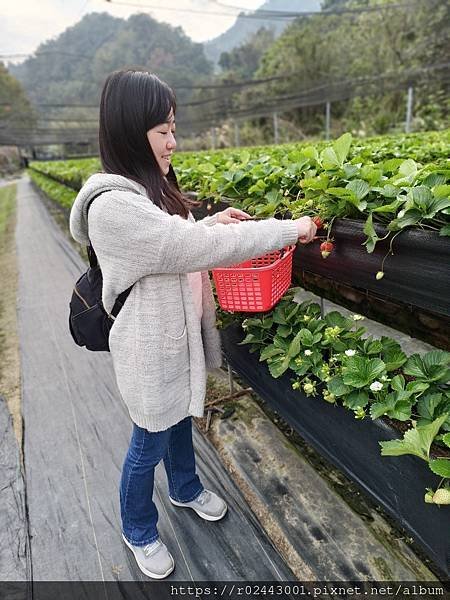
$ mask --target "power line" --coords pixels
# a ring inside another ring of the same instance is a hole
[[[57,54],[69,56],[73,57],[89,59],[93,59],[95,56],[90,56],[79,54],[62,51],[42,51],[40,52],[24,54],[0,54],[0,59],[11,59],[16,58],[31,57],[33,58],[45,55],[50,55]]]
[[[304,93],[323,90],[337,84],[346,85],[365,84],[369,82],[382,80],[391,77],[413,77],[423,73],[439,70],[444,70],[450,67],[450,61],[443,63],[435,63],[407,71],[388,71],[379,75],[373,76],[366,76],[344,80],[328,81],[307,90]],[[248,87],[282,79],[287,79],[298,76],[300,72],[296,71],[271,77],[264,78],[256,80],[247,80],[234,83],[220,84],[208,86],[191,86],[195,89],[215,88],[226,89],[235,89],[238,87]],[[65,103],[37,103],[32,105],[36,107],[53,108],[99,108],[99,104]],[[215,96],[215,97],[205,100],[181,104],[178,105],[180,108],[194,106],[216,100],[220,100],[224,96]],[[12,104],[7,102],[0,102],[0,106],[12,106]]]
[[[437,70],[450,68],[450,63],[443,63],[401,73],[395,72],[389,72],[378,76],[364,77],[328,82],[305,90],[298,94],[285,95],[272,97],[264,97],[260,102],[241,108],[228,110],[222,106],[219,111],[203,115],[201,119],[194,120],[181,117],[177,119],[179,125],[208,124],[221,119],[235,118],[239,119],[264,116],[270,115],[274,110],[278,111],[317,105],[329,101],[338,101],[354,97],[384,93],[404,89],[410,85],[413,80],[420,81],[420,76]],[[62,128],[41,128],[31,129],[32,133],[50,134],[71,132],[78,133],[96,133],[98,128],[67,127]],[[5,131],[9,134],[18,134],[22,131],[30,132],[30,127],[24,128],[15,127]],[[382,87],[374,90],[368,86],[387,80]],[[82,124],[89,122],[97,122],[93,119],[74,121],[67,118],[67,122],[78,122]],[[448,77],[440,77],[438,81],[447,82]],[[53,121],[58,123],[58,118]],[[402,81],[397,80],[402,77]]]
[[[430,71],[424,69],[405,73],[406,77],[400,82],[396,81],[401,74],[392,73],[388,76],[393,79],[393,83],[384,83],[384,87],[375,91],[367,86],[388,78],[386,75],[335,82],[328,84],[328,90],[326,84],[307,90],[300,94],[274,97],[265,97],[258,103],[243,108],[228,110],[222,107],[219,112],[212,113],[203,115],[201,119],[186,121],[186,125],[191,124],[212,124],[219,119],[224,120],[228,118],[240,119],[267,116],[273,112],[323,104],[328,101],[338,101],[368,95],[381,94],[407,88],[412,82],[416,74],[416,82],[419,81],[418,76],[425,74]],[[439,81],[446,82],[448,78],[439,77]],[[177,119],[180,126],[185,124],[183,120]],[[446,63],[446,68],[450,67],[450,63]]]
[[[8,59],[30,57],[34,58],[38,56],[45,55],[50,55],[54,54],[59,55],[64,55],[79,58],[92,59],[95,57],[92,55],[90,56],[82,54],[77,53],[73,53],[60,50],[43,50],[43,51],[21,54],[0,54],[0,59]],[[94,48],[95,51],[99,49],[105,42],[115,35],[115,32],[112,32],[100,41]]]
[[[404,3],[388,3],[356,8],[347,8],[347,7],[332,9],[317,11],[288,11],[268,10],[259,8],[254,11],[261,15],[274,16],[280,15],[285,18],[320,15],[326,16],[330,15],[351,14],[357,14],[371,12],[376,12],[387,8],[390,9],[394,9],[410,7],[412,5],[409,1]],[[230,8],[241,11],[246,11],[251,10],[246,7],[225,4],[217,0],[209,0],[209,2],[225,8]]]
[[[148,8],[154,10],[195,14],[218,16],[237,17],[247,19],[266,20],[295,19],[301,17],[308,17],[318,15],[322,16],[352,14],[358,14],[383,10],[390,8],[398,9],[413,6],[413,3],[387,4],[369,7],[336,9],[325,11],[307,11],[303,12],[291,11],[270,11],[259,9],[250,13],[240,12],[209,11],[176,7],[172,7],[150,4],[141,4],[133,2],[126,2],[122,0],[104,0],[108,3],[144,9]],[[241,7],[244,11],[250,9]],[[222,4],[220,6],[227,6]]]

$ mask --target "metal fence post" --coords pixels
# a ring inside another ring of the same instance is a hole
[[[329,141],[330,135],[330,129],[331,109],[330,103],[328,100],[326,103],[326,109],[325,130],[325,139]]]
[[[240,146],[240,138],[239,125],[237,121],[235,119],[234,124],[234,128],[235,142],[235,146],[238,147]]]
[[[278,119],[277,112],[274,112],[273,115],[274,138],[274,143],[277,144],[279,143],[279,136],[278,123]]]
[[[409,85],[408,89],[407,104],[406,116],[405,127],[405,131],[406,133],[410,133],[411,129],[412,113],[413,97],[413,87]]]

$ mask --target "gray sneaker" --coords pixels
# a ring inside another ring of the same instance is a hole
[[[209,521],[216,521],[221,519],[227,511],[227,505],[223,499],[213,492],[205,489],[195,499],[189,502],[180,502],[176,501],[169,496],[169,500],[176,506],[193,508],[192,509],[202,518]]]
[[[174,569],[174,559],[163,542],[159,538],[153,542],[144,546],[136,546],[131,544],[122,533],[123,539],[126,545],[130,548],[134,555],[139,568],[143,573],[149,577],[157,579],[162,579],[168,576]]]

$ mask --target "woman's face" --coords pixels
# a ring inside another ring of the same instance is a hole
[[[152,150],[159,166],[163,174],[167,175],[170,166],[172,153],[176,150],[175,129],[175,120],[172,108],[166,121],[147,131],[147,136]]]

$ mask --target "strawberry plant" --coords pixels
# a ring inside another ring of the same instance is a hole
[[[450,392],[447,386],[450,379],[450,353],[438,350],[434,350],[423,355],[414,354],[408,357],[395,340],[384,336],[378,339],[365,335],[367,330],[358,323],[364,318],[359,315],[345,317],[335,310],[322,317],[319,304],[311,302],[293,303],[293,297],[299,288],[292,288],[271,312],[242,319],[240,323],[247,334],[241,344],[250,344],[250,352],[258,352],[260,362],[266,361],[271,377],[278,378],[287,372],[292,373],[292,388],[312,397],[322,394],[323,399],[331,403],[338,403],[354,412],[355,418],[362,419],[369,415],[373,420],[385,417],[401,422],[410,423],[420,433],[411,433],[406,439],[408,443],[393,442],[383,454],[412,448],[410,440],[429,440],[429,446],[417,449],[418,455],[428,461],[431,469],[446,478],[450,459],[429,457],[431,442],[444,447],[447,439],[445,432],[450,430]]]

